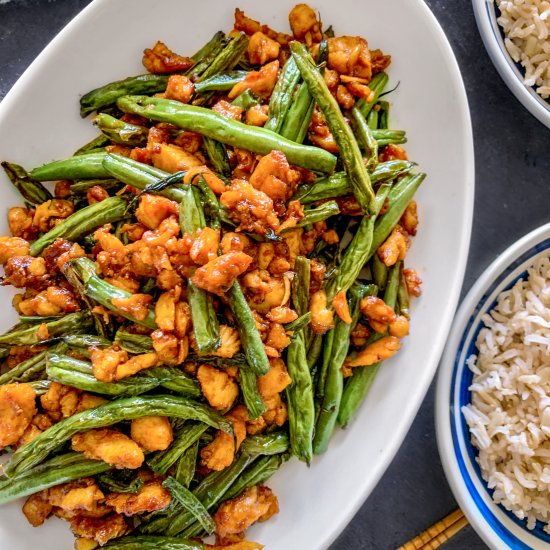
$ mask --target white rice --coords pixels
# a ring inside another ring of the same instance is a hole
[[[524,81],[526,85],[534,87],[535,91],[546,100],[550,95],[550,1],[544,0],[495,0],[501,14],[497,19],[498,24],[502,27],[505,35],[505,45],[508,52],[514,61],[521,64],[525,70]]]
[[[526,519],[528,529],[534,528],[536,519],[544,522],[546,532],[550,533],[550,408],[550,259],[542,256],[528,271],[528,278],[517,282],[513,288],[501,294],[493,311],[482,317],[485,327],[481,329],[476,344],[479,354],[468,358],[467,364],[474,374],[471,390],[473,402],[461,409],[470,430],[472,444],[479,450],[477,461],[488,487],[494,490],[493,499],[521,519]]]

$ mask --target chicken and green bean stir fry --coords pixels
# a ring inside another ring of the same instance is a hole
[[[6,160],[1,166],[25,202],[7,212],[11,236],[0,236],[0,262],[6,271],[1,283],[19,289],[12,300],[20,321],[0,338],[0,446],[7,454],[0,481],[0,504],[26,496],[23,512],[33,527],[53,515],[68,521],[76,539],[75,548],[252,550],[263,546],[245,539],[246,528],[279,512],[277,496],[264,483],[291,456],[309,465],[314,455],[324,453],[337,426],[346,426],[357,411],[383,361],[397,353],[409,330],[409,298],[420,295],[421,280],[404,262],[418,222],[414,194],[425,177],[406,156],[404,131],[391,129],[387,69],[392,59],[359,36],[337,36],[309,5],[299,4],[288,14],[292,34],[279,33],[236,10],[234,28],[228,33],[218,32],[195,54],[186,58],[159,41],[143,54],[146,73],[103,85],[80,99],[81,116],[90,118],[100,134],[70,157],[27,170]],[[201,540],[215,533],[213,545]]]

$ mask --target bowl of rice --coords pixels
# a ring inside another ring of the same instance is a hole
[[[459,504],[469,521],[490,548],[549,549],[550,542],[550,223],[526,235],[499,256],[485,271],[468,293],[456,316],[440,366],[436,399],[436,422],[439,451],[448,481]]]
[[[506,84],[519,101],[543,124],[550,128],[550,2],[546,0],[472,0],[476,20],[482,39],[495,67]]]

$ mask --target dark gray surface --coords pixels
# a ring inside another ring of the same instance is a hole
[[[547,199],[549,186],[548,173],[550,166],[549,144],[550,132],[528,113],[513,97],[494,70],[479,37],[469,1],[428,0],[428,4],[444,28],[460,64],[469,99],[473,123],[476,155],[476,200],[470,257],[463,290],[463,295],[489,263],[512,242],[530,230],[548,221]],[[396,548],[435,522],[455,508],[456,504],[444,477],[437,451],[433,418],[434,404],[434,389],[432,385],[406,440],[384,477],[351,523],[330,550],[388,549]],[[88,0],[14,0],[0,5],[0,98],[4,96],[17,78],[40,51],[67,21],[87,4]],[[469,526],[445,545],[447,550],[478,549],[487,548]],[[430,85],[422,82],[419,74],[419,85]]]

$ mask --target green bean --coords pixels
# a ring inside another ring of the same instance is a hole
[[[139,395],[157,387],[162,383],[163,378],[153,378],[150,376],[134,376],[115,382],[102,382],[95,377],[92,373],[92,364],[64,355],[48,353],[46,365],[46,370],[48,378],[57,382],[83,390],[104,395],[115,396],[132,396]]]
[[[128,536],[117,538],[112,540],[101,548],[109,550],[199,550],[204,550],[205,547],[203,543],[179,537],[155,536]]]
[[[11,182],[25,200],[33,204],[41,204],[53,198],[50,192],[39,182],[32,179],[27,171],[22,167],[16,164],[3,161],[1,165]]]
[[[45,322],[57,320],[61,319],[62,315],[47,316],[29,315],[30,316],[23,315],[19,315],[19,322],[22,324],[39,324]]]
[[[74,313],[68,314],[59,319],[49,322],[43,323],[47,329],[49,338],[52,338],[69,334],[87,334],[92,327],[92,319],[90,313],[86,311],[82,311]],[[27,327],[18,329],[0,336],[0,346],[31,345],[37,344],[45,340],[39,335],[39,330],[42,325],[34,325]]]
[[[345,427],[356,413],[372,384],[380,367],[380,362],[372,365],[361,367],[354,367],[352,376],[348,379],[343,392],[338,415],[338,422],[341,426]],[[396,301],[399,283],[400,263],[390,269],[384,297],[384,302],[391,307],[395,308]],[[368,338],[366,345],[368,345],[384,335],[377,333]]]
[[[312,457],[312,445],[315,416],[312,381],[307,359],[303,330],[294,336],[287,350],[287,368],[292,381],[286,389],[291,452],[301,460],[309,464]]]
[[[223,74],[218,74],[200,81],[195,84],[195,93],[201,94],[206,92],[215,91],[226,91],[231,89],[236,84],[242,81],[248,75],[248,71],[239,70],[234,71]]]
[[[379,115],[377,110],[376,109],[372,109],[369,113],[366,119],[367,124],[370,129],[374,130],[378,129],[378,123]],[[380,147],[381,146],[383,145],[379,143]]]
[[[369,87],[373,94],[372,101],[367,101],[361,98],[356,103],[356,105],[359,110],[364,118],[368,116],[388,82],[389,78],[387,74],[382,71],[374,76],[369,84]]]
[[[401,269],[400,276],[399,286],[397,299],[399,312],[402,316],[403,315],[409,319],[409,308],[410,308],[408,287],[403,273],[403,269]]]
[[[241,32],[233,37],[221,51],[212,61],[197,80],[197,82],[202,82],[215,75],[231,71],[236,66],[247,47],[248,43],[248,39],[245,34]]]
[[[197,347],[200,353],[206,353],[214,351],[221,346],[221,338],[212,295],[197,287],[189,279],[187,290],[193,325],[193,331]],[[194,236],[198,230],[204,228],[206,224],[200,201],[198,189],[190,185],[183,188],[184,197],[180,204],[180,225],[183,232]]]
[[[215,171],[227,177],[231,176],[231,168],[230,166],[226,148],[224,144],[208,137],[203,137],[203,146],[208,157]]]
[[[40,396],[44,394],[47,393],[52,383],[52,381],[48,380],[36,380],[29,382],[29,383],[35,392],[36,396]]]
[[[227,118],[209,109],[187,105],[174,101],[143,96],[127,96],[120,99],[118,104],[123,111],[141,115],[153,120],[173,123],[181,128],[191,130],[231,146],[242,148],[261,154],[267,154],[273,150],[280,150],[285,154],[289,163],[295,165],[323,172],[331,172],[334,168],[337,159],[328,152],[316,147],[299,145],[263,128],[254,127]]]
[[[308,325],[311,319],[311,313],[308,311],[293,321],[284,325],[285,331],[296,331],[296,332],[300,330]]]
[[[378,103],[380,107],[379,124],[379,129],[385,129],[389,128],[389,114],[390,106],[387,101],[379,101]]]
[[[154,396],[140,396],[121,399],[75,414],[57,423],[43,432],[30,442],[18,448],[12,456],[6,470],[7,476],[12,476],[28,470],[45,459],[52,452],[77,433],[86,430],[108,426],[122,421],[156,415],[195,420],[232,434],[232,426],[230,422],[208,407],[190,399],[168,395],[156,395]]]
[[[203,505],[208,510],[214,507],[244,470],[257,457],[247,454],[240,454],[234,462],[229,467],[217,472],[213,472],[203,479],[201,483],[193,490],[193,494]],[[141,532],[145,534],[161,533],[171,536],[179,534],[192,526],[194,522],[193,515],[179,507],[166,514],[160,514],[150,521],[140,527]]]
[[[110,346],[111,342],[105,338],[95,335],[83,334],[81,335],[68,335],[60,337],[60,340],[70,348],[78,350],[79,354],[84,354],[88,352],[88,348],[93,346],[96,347],[105,348]]]
[[[386,265],[380,260],[377,254],[373,254],[371,265],[371,270],[373,275],[374,283],[378,286],[380,290],[384,290],[386,286],[388,275],[388,269]]]
[[[109,176],[116,178],[125,184],[135,187],[141,190],[170,176],[171,174],[123,156],[109,153],[104,158],[103,165]],[[172,187],[162,190],[158,194],[175,201],[180,202],[184,196],[183,191],[179,188]]]
[[[241,391],[246,408],[250,419],[254,420],[258,418],[267,410],[266,406],[258,389],[257,380],[257,376],[253,371],[246,367],[240,367],[238,373]]]
[[[367,167],[375,166],[378,162],[378,143],[373,134],[373,132],[360,112],[358,108],[354,106],[351,111],[352,118],[354,129],[359,141],[363,147],[367,154]]]
[[[295,88],[300,78],[300,72],[293,58],[291,56],[284,65],[271,95],[269,105],[268,118],[263,128],[280,133],[284,120],[292,102],[293,94]]]
[[[161,485],[169,490],[173,498],[180,503],[183,508],[193,515],[194,519],[199,522],[202,527],[207,534],[210,535],[216,530],[216,525],[209,513],[203,505],[194,494],[172,477],[168,477]]]
[[[293,196],[293,200],[299,200],[303,204],[308,204],[320,200],[344,196],[348,195],[352,193],[352,187],[345,172],[338,172],[329,176],[317,179],[315,183],[310,185],[301,185],[297,193]],[[391,181],[400,175],[407,173],[415,166],[415,163],[406,161],[394,160],[378,164],[370,176],[373,184]]]
[[[147,127],[137,125],[125,122],[105,113],[100,113],[94,118],[93,122],[100,130],[104,134],[113,142],[131,147],[143,147],[146,143],[149,130]]]
[[[165,75],[143,74],[107,84],[91,91],[82,96],[80,100],[80,114],[83,118],[95,111],[97,111],[104,107],[115,103],[119,97],[130,94],[151,94],[164,91],[167,85],[169,76]]]
[[[90,141],[74,152],[73,156],[76,156],[91,153],[99,152],[112,142],[110,140],[106,135],[101,134]]]
[[[37,256],[48,246],[53,243],[56,239],[61,238],[71,241],[76,241],[81,237],[106,224],[121,220],[124,216],[127,204],[124,199],[117,197],[111,197],[102,201],[83,208],[75,212],[54,227],[31,244],[30,251],[31,256]]]
[[[33,169],[30,173],[30,177],[34,180],[39,181],[44,181],[86,179],[106,178],[110,176],[101,165],[106,154],[105,152],[96,152],[70,157],[66,159],[54,161]]]
[[[46,359],[47,351],[43,351],[26,360],[23,361],[0,376],[0,385],[17,382],[26,382],[35,380],[43,375],[46,367]]]
[[[160,385],[164,388],[176,393],[190,397],[198,398],[203,397],[197,381],[187,375],[181,370],[175,367],[154,367],[145,370],[142,375],[148,377],[157,378],[161,380]]]
[[[299,88],[295,95],[292,103],[283,122],[282,128],[280,130],[280,134],[285,138],[299,143],[303,143],[309,127],[315,105],[315,101],[312,97],[306,84],[304,82]]]
[[[200,189],[201,193],[205,216],[208,220],[208,226],[213,229],[218,230],[221,228],[222,208],[215,194],[209,186],[202,175],[195,179],[196,186]]]
[[[240,338],[241,343],[251,371],[258,376],[266,375],[270,368],[270,364],[249,305],[243,293],[238,281],[235,281],[226,297],[228,301],[236,323]]]
[[[261,99],[254,94],[250,89],[246,89],[233,100],[231,104],[241,108],[241,109],[246,110],[261,103]]]
[[[196,468],[199,446],[199,440],[186,449],[180,458],[176,462],[173,475],[176,480],[185,486],[189,487],[194,477]]]
[[[95,263],[85,257],[81,257],[70,261],[64,267],[65,272],[71,271],[81,282],[85,295],[91,299],[99,303],[108,309],[136,323],[152,329],[156,329],[155,315],[152,308],[148,308],[147,315],[143,318],[138,318],[116,307],[112,301],[115,299],[126,299],[131,298],[133,294],[109,283],[97,276],[96,271]]]
[[[276,455],[287,451],[289,447],[289,439],[286,433],[280,431],[267,434],[261,434],[249,437],[244,440],[241,446],[241,453],[254,457],[262,455]]]
[[[361,270],[369,258],[371,254],[373,238],[373,230],[375,226],[374,217],[365,217],[361,220],[360,225],[344,253],[336,275],[327,287],[327,296],[330,304],[336,294],[342,291],[346,292],[356,280]]]
[[[196,63],[186,72],[186,76],[190,76],[196,79],[219,53],[223,48],[227,41],[225,33],[221,31],[217,31],[210,40],[195,53],[190,58]]]
[[[306,47],[298,42],[292,42],[290,46],[292,54],[309,89],[324,115],[330,130],[340,151],[340,156],[350,179],[357,201],[365,213],[373,213],[374,194],[368,173],[362,158],[360,150],[352,131],[345,120],[338,104],[328,89],[323,77],[317,69]]]
[[[386,202],[391,191],[392,187],[390,183],[382,183],[379,187],[376,193],[375,200],[375,215],[379,215],[380,212],[386,203]]]
[[[327,335],[324,349],[322,370],[319,379],[317,398],[320,403],[320,409],[316,424],[315,435],[313,442],[313,452],[320,455],[326,451],[336,424],[343,392],[344,384],[342,369],[349,350],[351,333],[360,315],[359,306],[361,298],[367,294],[372,295],[376,294],[376,287],[372,285],[360,293],[352,292],[349,301],[350,313],[353,321],[349,324],[344,323],[341,319],[337,319],[335,327]]]
[[[165,475],[168,471],[181,457],[187,449],[194,445],[208,428],[208,426],[202,423],[186,423],[176,434],[172,443],[168,449],[164,451],[155,453],[152,457],[147,459],[148,466],[157,474]]]
[[[389,235],[403,214],[407,206],[418,188],[425,178],[425,174],[421,173],[411,178],[406,187],[401,190],[399,194],[393,196],[388,209],[386,213],[378,218],[375,224],[369,252],[366,259],[370,258]]]
[[[288,229],[292,229],[296,227],[302,227],[325,220],[340,213],[339,205],[335,201],[328,201],[315,208],[304,209],[304,216],[297,221],[296,225]]]
[[[258,459],[244,471],[225,495],[223,500],[229,500],[240,495],[242,491],[248,488],[265,482],[277,471],[287,458],[284,453],[262,457]]]
[[[80,453],[69,453],[54,458],[15,477],[4,481],[0,481],[0,505],[30,495],[57,485],[104,472],[112,468],[112,466],[101,461],[86,458]]]
[[[144,483],[138,472],[136,470],[126,469],[111,471],[98,475],[96,479],[99,484],[101,489],[106,492],[127,493],[137,493],[142,487]]]
[[[152,340],[150,336],[130,333],[119,328],[115,336],[115,341],[121,348],[130,353],[135,354],[140,354],[154,351]]]
[[[307,350],[307,361],[308,367],[311,372],[314,368],[320,356],[322,349],[322,344],[323,340],[321,335],[314,334],[310,340]]]
[[[115,179],[91,179],[89,180],[79,180],[74,183],[70,186],[71,195],[78,195],[85,194],[92,187],[98,185],[107,191],[111,190],[120,189],[122,186],[121,182]]]
[[[293,306],[297,313],[301,316],[309,313],[310,273],[310,260],[303,256],[297,256],[295,260],[295,269],[296,275],[292,285],[291,292]]]

